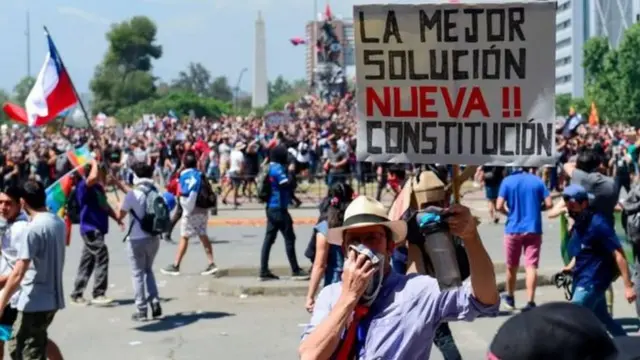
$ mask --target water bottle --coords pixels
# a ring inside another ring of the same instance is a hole
[[[435,273],[434,276],[438,281],[441,289],[444,290],[460,286],[462,282],[459,266],[456,255],[456,251],[446,223],[441,215],[442,209],[432,207],[423,212],[419,213],[416,218],[420,232],[424,238],[424,248],[432,264]]]

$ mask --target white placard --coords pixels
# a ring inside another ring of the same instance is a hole
[[[357,152],[358,160],[378,162],[401,162],[481,165],[485,163],[536,166],[555,161],[555,2],[534,1],[530,2],[400,5],[370,5],[354,6],[354,28],[356,51],[356,61],[358,133]]]

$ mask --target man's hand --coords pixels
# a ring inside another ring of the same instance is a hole
[[[449,215],[447,220],[451,234],[457,236],[463,240],[475,237],[477,234],[477,220],[466,206],[456,204],[447,209],[445,213]]]
[[[634,287],[632,283],[631,286],[625,286],[625,297],[629,304],[635,301],[637,297],[637,295]]]
[[[347,266],[344,267],[342,277],[342,294],[353,300],[358,300],[364,293],[368,286],[370,281],[375,273],[376,269],[371,262],[368,257],[362,254],[357,254],[354,250],[349,250]]]

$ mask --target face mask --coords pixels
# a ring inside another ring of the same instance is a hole
[[[376,268],[376,271],[373,276],[360,300],[360,304],[366,306],[370,306],[376,299],[381,289],[384,278],[384,262],[386,257],[384,254],[376,253],[371,250],[367,247],[361,244],[357,245],[352,245],[349,247],[349,251],[354,251],[359,254],[366,255]],[[347,267],[349,264],[348,259],[343,266]]]
[[[569,216],[573,219],[576,224],[580,224],[584,223],[590,219],[590,211],[586,209],[579,212],[569,212]]]

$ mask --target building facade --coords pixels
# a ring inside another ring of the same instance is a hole
[[[640,21],[640,0],[558,0],[556,18],[556,94],[570,94],[574,97],[584,97],[584,71],[582,67],[583,56],[583,45],[589,38],[599,36],[607,37],[612,47],[618,46],[624,35],[624,31],[634,23]]]

